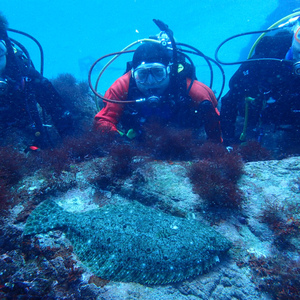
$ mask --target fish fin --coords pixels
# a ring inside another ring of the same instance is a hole
[[[58,205],[52,200],[46,200],[39,205],[29,216],[25,226],[24,235],[28,235],[41,233],[49,231],[54,229],[58,229],[63,226],[64,220],[67,213]]]

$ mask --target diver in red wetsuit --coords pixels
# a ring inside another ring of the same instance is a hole
[[[208,140],[220,143],[222,142],[219,119],[219,113],[217,109],[217,101],[215,95],[209,87],[196,80],[194,70],[183,55],[178,55],[176,64],[174,61],[173,49],[167,45],[158,41],[159,42],[146,42],[139,46],[134,53],[130,68],[123,76],[116,80],[104,95],[104,99],[117,101],[104,101],[104,108],[95,116],[94,123],[95,129],[104,132],[118,132],[122,134],[127,134],[128,137],[140,137],[144,132],[144,128],[151,122],[158,122],[163,126],[167,126],[180,129],[192,128],[196,131],[204,124]],[[133,99],[132,103],[127,103],[128,99]]]

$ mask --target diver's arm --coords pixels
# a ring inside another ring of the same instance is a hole
[[[221,128],[225,144],[232,144],[237,142],[235,135],[236,120],[240,109],[244,107],[245,97],[250,95],[257,90],[257,81],[258,73],[257,62],[247,63],[243,63],[230,79],[229,84],[229,90],[225,96],[221,98],[221,110],[220,112]]]
[[[231,91],[229,91],[221,100],[221,109],[220,114],[221,126],[223,137],[225,142],[230,144],[234,141],[235,137],[235,125],[238,112],[238,107],[239,97],[236,95]]]
[[[220,116],[219,112],[217,108],[217,101],[215,96],[211,89],[202,83],[198,81],[194,81],[191,89],[189,95],[191,97],[196,108],[200,109],[200,115],[203,119],[206,133],[208,139],[215,142],[222,143],[221,131],[220,126],[220,122],[219,118]],[[188,78],[187,82],[187,86],[189,86],[190,81]]]
[[[54,125],[61,137],[64,137],[73,133],[74,129],[74,122],[73,117],[70,112],[68,107],[64,100],[59,94],[48,79],[44,77],[38,72],[35,69],[31,68],[28,71],[28,79],[25,83],[30,98],[31,93],[36,94],[36,99],[39,104],[42,108],[46,110],[47,114],[50,115]]]
[[[94,119],[94,129],[103,132],[108,132],[113,131],[117,132],[117,125],[122,114],[124,109],[124,105],[122,104],[107,102],[104,101],[105,105],[101,111],[97,113]],[[107,91],[103,97],[114,100],[126,100],[128,95],[128,91],[131,72],[127,72],[127,73],[115,81],[111,87]]]
[[[210,100],[206,100],[202,102],[201,102],[199,108],[200,106],[200,112],[203,118],[204,122],[205,129],[208,139],[214,142],[222,143],[223,142],[221,134],[220,122],[220,118],[219,113],[216,108],[214,108]]]

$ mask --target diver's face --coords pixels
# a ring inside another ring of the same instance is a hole
[[[0,43],[0,75],[2,75],[5,69],[6,65],[6,58],[7,50],[5,45],[1,40]]]
[[[143,63],[137,67],[133,72],[133,76],[135,79],[138,88],[146,97],[153,96],[153,95],[158,96],[162,95],[167,88],[169,84],[170,80],[169,74],[170,70],[169,66],[166,66],[160,63]]]

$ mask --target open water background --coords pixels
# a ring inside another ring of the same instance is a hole
[[[10,27],[27,32],[36,38],[43,46],[45,57],[45,66],[44,75],[50,79],[62,73],[70,73],[80,80],[87,80],[87,74],[91,65],[97,58],[112,52],[119,51],[129,44],[137,40],[157,34],[159,30],[151,19],[159,19],[168,24],[178,42],[187,43],[197,48],[205,54],[213,58],[217,46],[225,39],[233,35],[248,31],[258,30],[266,28],[287,15],[300,6],[300,0],[209,0],[205,1],[159,0],[90,0],[84,1],[72,0],[2,0],[0,10],[7,17]],[[251,37],[247,36],[233,41],[225,46],[220,53],[220,58],[226,61],[235,61],[241,58],[245,59],[253,42],[258,36]],[[118,76],[122,75],[125,69],[125,62],[131,59],[130,55],[123,56],[106,71],[101,82],[101,88],[105,90]],[[37,68],[39,68],[38,48],[31,42],[15,34],[9,35],[20,41],[28,48]],[[199,80],[209,85],[209,74],[208,69],[204,61],[193,58],[197,67]],[[213,89],[217,94],[220,89],[221,76],[216,68]],[[229,79],[238,66],[224,66],[226,77],[226,88]]]

